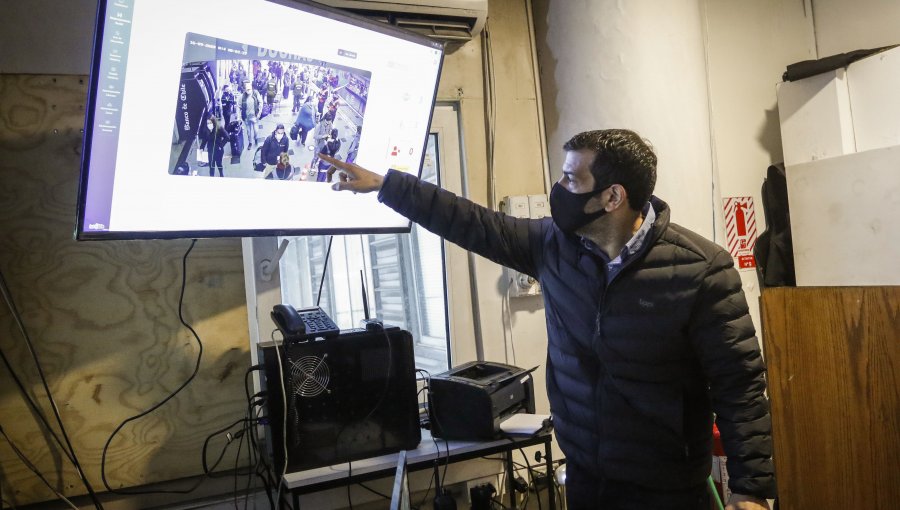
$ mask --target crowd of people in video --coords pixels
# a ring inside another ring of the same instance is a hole
[[[243,61],[234,61],[218,94],[212,114],[201,124],[198,134],[199,150],[208,154],[209,176],[226,176],[223,161],[226,147],[230,145],[231,165],[242,175],[227,175],[237,177],[253,177],[271,179],[331,182],[333,171],[329,164],[318,157],[320,153],[352,162],[356,157],[362,132],[362,114],[360,104],[364,107],[368,90],[368,79],[348,72],[320,66],[277,61],[262,62],[253,59],[246,68]],[[341,89],[354,96],[351,104],[341,97]],[[239,157],[245,152],[253,155],[252,159]],[[344,106],[341,122],[336,122]],[[261,121],[266,118],[270,119],[264,126]],[[253,173],[245,172],[252,167]]]

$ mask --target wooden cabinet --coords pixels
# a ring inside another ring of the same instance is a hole
[[[855,509],[882,510],[900,508],[900,287],[807,287],[766,289],[762,295],[763,337],[768,373],[769,394],[772,410],[776,473],[778,478],[780,506],[781,510],[851,510]]]

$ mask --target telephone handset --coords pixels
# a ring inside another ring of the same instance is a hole
[[[276,325],[286,339],[306,339],[319,337],[328,338],[340,335],[340,329],[326,313],[319,307],[304,308],[299,310],[288,304],[278,304],[273,307],[271,316]]]

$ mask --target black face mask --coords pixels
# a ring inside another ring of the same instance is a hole
[[[591,199],[601,193],[603,189],[578,194],[570,192],[562,184],[557,183],[552,187],[549,199],[552,219],[563,232],[572,233],[605,214],[607,210],[601,209],[592,213],[585,213],[584,208]]]

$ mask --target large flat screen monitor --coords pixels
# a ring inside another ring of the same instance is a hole
[[[77,239],[114,239],[397,232],[409,231],[409,221],[379,203],[375,194],[358,195],[330,190],[328,165],[315,156],[320,150],[379,172],[394,169],[419,174],[443,57],[443,43],[301,0],[99,0],[82,162],[76,233]]]

